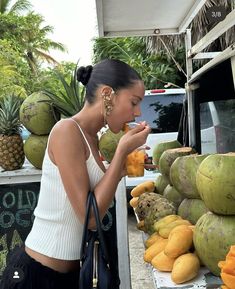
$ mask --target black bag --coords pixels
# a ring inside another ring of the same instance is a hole
[[[84,224],[83,235],[80,253],[80,270],[79,285],[79,289],[90,289],[94,288],[103,289],[111,289],[111,273],[109,264],[109,260],[100,220],[97,205],[96,199],[93,192],[89,192],[87,202],[87,208],[85,220]],[[95,216],[97,229],[96,231],[92,231],[88,229],[88,224],[91,207],[93,207],[94,214]]]

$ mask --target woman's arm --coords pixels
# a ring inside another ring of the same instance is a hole
[[[49,142],[49,150],[53,157],[53,159],[59,170],[64,187],[73,208],[80,221],[83,223],[85,218],[87,194],[89,190],[89,178],[86,165],[86,148],[83,137],[77,126],[73,122],[64,120],[58,123],[53,130]],[[101,218],[104,216],[115,194],[117,186],[122,176],[126,158],[127,155],[137,147],[145,143],[149,130],[145,126],[139,126],[123,136],[120,141],[112,161],[104,175],[96,187],[94,191],[97,201]],[[91,216],[90,223],[91,228],[95,227],[95,220]]]

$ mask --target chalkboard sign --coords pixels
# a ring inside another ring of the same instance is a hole
[[[23,243],[31,229],[33,222],[34,217],[33,212],[37,204],[40,186],[39,182],[35,183],[13,184],[0,185],[0,279],[4,269],[6,266],[6,257],[9,251]]]

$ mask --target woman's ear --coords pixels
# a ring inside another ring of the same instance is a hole
[[[114,90],[109,86],[104,86],[101,90],[101,95],[104,96],[110,96],[111,97],[114,92]]]

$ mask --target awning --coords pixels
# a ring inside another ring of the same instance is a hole
[[[96,5],[98,25],[99,37],[137,36],[166,35],[175,34],[179,34],[185,31],[194,17],[207,0],[96,0]]]

